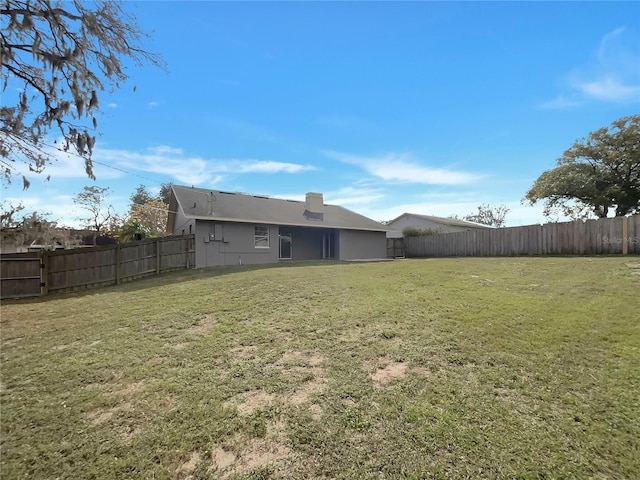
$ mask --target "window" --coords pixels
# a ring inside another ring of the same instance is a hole
[[[255,248],[269,248],[269,226],[256,226],[254,233],[254,244]]]

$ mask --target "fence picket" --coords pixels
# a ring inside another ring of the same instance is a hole
[[[626,252],[630,254],[640,254],[640,215],[633,215],[623,220],[623,217],[606,218],[594,220],[554,223],[494,229],[471,230],[467,231],[407,238],[405,244],[406,257],[488,256],[545,255],[580,255],[623,254],[623,244],[626,244]]]
[[[130,244],[83,248],[50,252],[32,252],[21,254],[2,254],[0,271],[2,290],[0,294],[2,299],[75,291],[101,286],[117,284],[135,279],[179,269],[189,268],[194,265],[194,235],[188,235],[145,240]]]

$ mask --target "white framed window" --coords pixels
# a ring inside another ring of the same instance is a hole
[[[269,248],[269,226],[255,226],[254,233],[254,244],[255,248]]]

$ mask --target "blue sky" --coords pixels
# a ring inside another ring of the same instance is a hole
[[[168,69],[130,67],[131,80],[118,91],[100,96],[99,135],[94,154],[96,182],[87,178],[80,160],[57,153],[58,161],[46,170],[52,179],[32,178],[31,188],[22,192],[20,180],[3,187],[3,199],[23,203],[28,211],[51,212],[50,219],[74,226],[82,213],[71,200],[86,184],[110,188],[110,202],[118,213],[126,213],[130,195],[140,183],[155,192],[162,182],[296,199],[311,191],[322,192],[327,203],[338,204],[377,220],[390,220],[405,212],[442,216],[471,214],[480,203],[509,206],[508,226],[545,222],[541,207],[520,204],[528,188],[576,140],[618,118],[640,112],[640,2],[168,2],[127,3],[143,30],[152,33],[146,49],[162,54]]]

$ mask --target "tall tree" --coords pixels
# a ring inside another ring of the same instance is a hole
[[[20,163],[33,173],[41,173],[50,161],[44,141],[52,128],[57,129],[63,138],[61,149],[74,151],[84,159],[87,176],[94,179],[92,158],[99,107],[98,93],[119,87],[129,76],[125,69],[125,63],[130,60],[138,66],[148,63],[161,67],[160,58],[140,47],[145,35],[141,32],[133,15],[124,9],[121,2],[114,0],[98,0],[91,2],[80,0],[4,0],[0,8],[2,26],[0,56],[2,64],[3,102],[0,108],[0,166],[5,179],[9,181],[21,171]],[[19,93],[14,100],[6,94],[9,85],[9,93],[18,88]],[[29,180],[22,174],[24,188],[28,188]]]
[[[448,216],[448,218],[463,220],[496,227],[504,227],[506,216],[510,211],[510,209],[504,205],[500,205],[496,207],[492,207],[488,204],[482,204],[477,207],[477,212],[468,214],[461,217],[456,214]]]
[[[131,203],[135,205],[143,205],[152,200],[153,196],[150,194],[145,186],[141,184],[137,187],[135,191],[130,197]]]
[[[113,215],[112,206],[107,204],[109,187],[85,186],[82,191],[73,198],[74,203],[83,209],[89,212],[89,216],[80,219],[85,221],[86,227],[94,232],[93,238],[94,246],[98,236],[102,233],[105,227],[109,222]]]
[[[544,215],[550,218],[558,209],[562,214],[575,218],[585,217],[591,215],[603,218],[614,208],[616,217],[640,212],[640,114],[615,120],[610,127],[591,132],[587,137],[575,142],[557,161],[557,168],[543,172],[526,194],[525,199],[532,205],[541,200],[545,200]]]
[[[171,193],[171,188],[173,184],[170,182],[165,182],[167,183],[162,183],[160,188],[159,197],[165,204],[169,205],[170,201]]]
[[[504,227],[506,215],[509,213],[510,209],[504,205],[500,205],[496,207],[492,207],[487,204],[482,204],[477,207],[477,212],[465,215],[462,220],[465,220],[495,227]]]
[[[126,223],[132,223],[139,227],[139,233],[149,237],[156,237],[165,235],[168,215],[168,205],[159,198],[155,198],[143,204],[132,204],[129,216]]]

